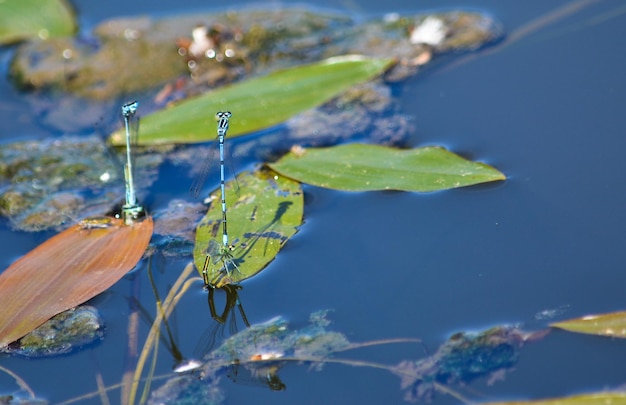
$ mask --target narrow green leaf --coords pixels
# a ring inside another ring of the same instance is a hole
[[[597,393],[585,394],[566,397],[526,401],[514,401],[496,402],[482,403],[485,405],[584,405],[604,405],[608,404],[615,405],[626,405],[626,392],[601,392]]]
[[[237,181],[232,181],[226,184],[226,199],[229,242],[234,248],[231,253],[238,270],[231,268],[229,277],[223,270],[223,261],[211,250],[212,246],[222,246],[222,227],[221,194],[219,189],[211,194],[212,203],[205,217],[196,228],[196,242],[194,250],[194,262],[198,270],[202,273],[208,253],[212,255],[207,269],[211,284],[218,286],[229,283],[236,283],[251,277],[263,269],[276,255],[280,249],[297,230],[302,221],[303,205],[303,198],[300,184],[268,170],[263,170],[252,173],[248,172],[237,175]]]
[[[295,115],[324,103],[356,84],[369,80],[385,71],[393,63],[393,59],[378,59],[352,55],[329,59],[316,63],[278,71],[263,77],[256,78],[218,89],[195,98],[186,100],[172,107],[152,114],[142,118],[140,144],[144,145],[178,143],[193,143],[214,140],[214,117],[212,112],[228,110],[236,113],[231,120],[231,130],[228,137],[238,136],[270,127],[285,121]],[[122,133],[118,131],[111,135],[111,142],[116,145],[121,145],[123,141]]]
[[[506,179],[503,174],[489,165],[466,160],[440,147],[430,147],[402,150],[377,145],[349,144],[328,148],[312,148],[290,153],[269,166],[277,172],[301,182],[327,188],[350,191],[395,190],[426,192],[441,190]]]
[[[5,0],[0,2],[0,44],[4,44],[30,38],[38,38],[45,39],[49,37],[71,35],[77,29],[71,9],[65,1],[61,0]]]
[[[615,312],[605,314],[591,315],[569,320],[553,323],[550,326],[574,332],[604,336],[609,336],[622,338],[626,338],[626,312]]]

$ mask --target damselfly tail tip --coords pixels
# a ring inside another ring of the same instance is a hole
[[[137,221],[145,215],[143,207],[137,204],[129,205],[126,204],[122,206],[122,217],[126,225],[130,225]]]

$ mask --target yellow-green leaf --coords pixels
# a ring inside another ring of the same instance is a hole
[[[52,237],[16,261],[0,275],[0,348],[22,337],[55,315],[89,300],[110,287],[134,267],[141,258],[151,238],[153,227],[153,220],[149,217],[130,226],[124,225],[121,219],[104,217],[96,221],[83,221]]]
[[[348,191],[397,190],[428,192],[506,179],[502,173],[490,166],[483,163],[469,161],[440,147],[428,147],[404,150],[376,145],[350,144],[326,148],[315,148],[292,151],[278,161],[268,165],[275,171],[298,181],[321,187]]]
[[[44,39],[55,36],[64,36],[73,34],[76,30],[76,26],[71,8],[64,0],[5,0],[0,2],[0,44],[4,44],[30,38],[39,38]]]
[[[223,224],[221,206],[221,193],[219,189],[211,194],[212,203],[206,215],[197,227],[194,254],[194,263],[201,273],[207,263],[208,278],[211,284],[217,286],[230,283],[237,283],[254,275],[263,269],[276,255],[280,249],[297,230],[302,221],[303,207],[303,198],[300,184],[268,170],[253,172],[246,172],[237,176],[237,182],[231,181],[226,186],[227,219],[229,242],[233,246],[231,263],[227,263],[229,275],[224,268],[225,264],[214,249],[222,246]],[[206,262],[207,254],[211,256],[209,262]]]
[[[566,397],[539,400],[521,401],[514,401],[496,402],[482,403],[485,405],[608,405],[626,405],[626,392],[601,392],[597,393],[585,394]]]
[[[186,100],[167,109],[142,117],[140,145],[179,143],[193,143],[209,141],[215,139],[214,124],[214,111],[233,111],[229,137],[238,136],[274,126],[283,122],[297,114],[320,105],[355,85],[369,80],[385,71],[393,63],[393,59],[379,59],[353,55],[327,59],[317,63],[281,70],[268,75],[221,88],[191,99]],[[115,145],[120,145],[125,141],[121,130],[111,135],[111,142]]]
[[[609,336],[622,338],[626,338],[626,312],[614,312],[604,314],[590,315],[579,318],[553,323],[550,326],[574,332],[604,336]]]

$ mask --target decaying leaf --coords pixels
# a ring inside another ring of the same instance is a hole
[[[135,266],[142,256],[152,236],[153,222],[150,217],[126,227],[122,220],[110,217],[101,218],[84,220],[49,239],[16,261],[0,275],[0,347],[4,347],[23,336],[57,314],[74,307],[92,298],[109,288]]]

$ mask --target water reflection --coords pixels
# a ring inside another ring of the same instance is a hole
[[[246,327],[250,329],[250,324],[248,320],[243,307],[239,298],[239,291],[243,287],[236,285],[227,285],[218,289],[224,291],[226,298],[225,304],[222,313],[218,316],[215,306],[215,292],[216,288],[208,287],[208,304],[212,318],[218,323],[217,327],[212,330],[217,331],[228,323],[231,336],[237,333],[236,313],[234,309],[236,305],[242,320]],[[269,387],[273,391],[280,391],[285,390],[286,386],[277,374],[281,366],[274,364],[256,368],[240,367],[238,360],[225,372],[228,378],[237,383],[243,383],[249,385],[261,385]],[[257,354],[252,360],[265,360],[262,354]],[[213,348],[216,334],[214,333],[211,340],[212,344],[207,348]],[[205,357],[208,351],[204,353]]]
[[[226,285],[218,289],[224,291],[226,298],[225,305],[221,315],[217,315],[215,304],[215,290],[219,288],[209,286],[205,286],[208,290],[208,304],[212,318],[217,321],[221,325],[225,325],[228,316],[231,315],[229,325],[230,323],[230,330],[231,334],[237,333],[236,318],[233,308],[237,306],[241,316],[242,320],[246,327],[251,327],[240,300],[238,292],[242,287],[238,285]]]

